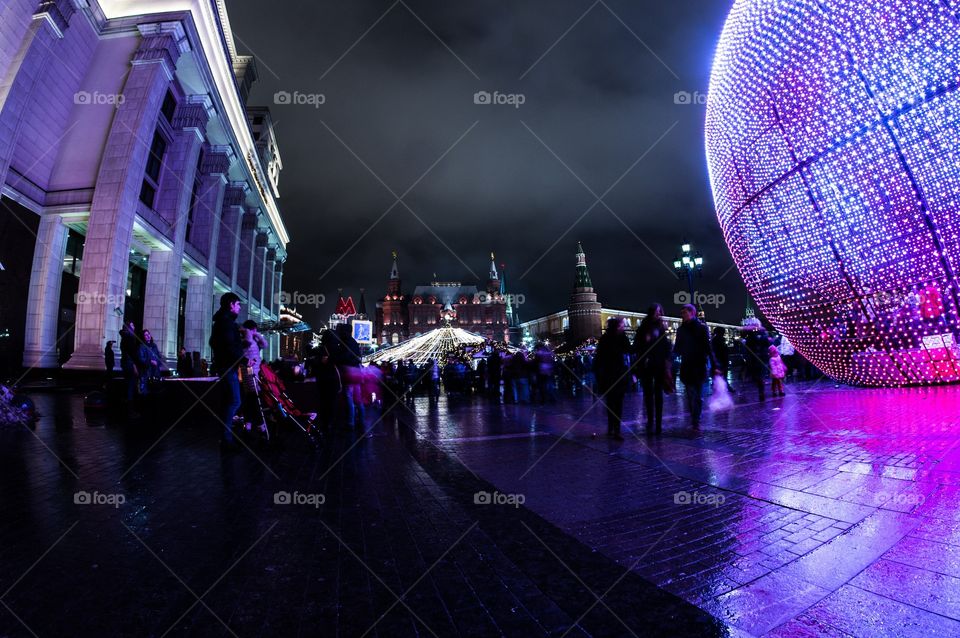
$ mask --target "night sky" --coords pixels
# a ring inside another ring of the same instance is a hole
[[[258,0],[227,0],[238,50],[257,57],[260,76],[249,103],[272,106],[283,162],[280,207],[292,239],[284,282],[286,292],[327,296],[325,306],[298,306],[308,321],[319,323],[332,313],[339,287],[356,297],[365,286],[369,312],[385,290],[393,250],[398,250],[405,290],[433,279],[485,282],[491,250],[507,268],[508,289],[526,298],[519,312],[523,321],[566,307],[573,282],[575,243],[582,240],[595,286],[605,307],[641,310],[660,300],[670,315],[678,313],[673,296],[685,287],[672,272],[672,261],[684,236],[703,252],[706,265],[698,290],[726,295],[726,304],[706,310],[709,319],[739,323],[748,297],[725,246],[713,209],[703,147],[704,104],[677,104],[676,93],[706,94],[714,47],[731,3],[720,0],[681,0],[671,3],[570,0],[491,1],[289,0],[266,4]],[[522,94],[523,105],[473,103],[477,91]],[[323,104],[273,104],[277,92],[323,95]]]

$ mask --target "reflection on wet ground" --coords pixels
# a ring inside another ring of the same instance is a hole
[[[707,415],[699,431],[688,427],[679,409],[682,397],[669,397],[663,435],[650,436],[642,429],[640,396],[628,394],[626,442],[606,440],[602,408],[583,398],[545,406],[494,404],[484,399],[421,401],[369,413],[366,436],[337,431],[314,453],[292,431],[275,445],[221,457],[213,428],[202,417],[125,422],[83,410],[81,397],[65,393],[35,394],[42,417],[34,428],[0,427],[0,635],[364,635],[634,635],[910,636],[960,635],[960,440],[960,388],[855,391],[821,382],[788,387],[788,397],[758,403],[748,394],[729,412]]]

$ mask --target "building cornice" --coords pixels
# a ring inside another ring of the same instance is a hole
[[[257,156],[256,149],[246,118],[246,108],[241,99],[234,73],[234,61],[236,54],[223,0],[96,0],[96,4],[106,20],[113,21],[155,22],[162,16],[163,20],[175,19],[174,14],[188,14],[198,41],[193,49],[205,62],[204,66],[215,91],[224,116],[239,148],[239,155],[244,157]],[[289,236],[279,212],[275,198],[259,186],[257,190],[267,217],[280,242],[284,247],[289,241]],[[252,180],[257,181],[260,176],[247,162],[245,168]]]

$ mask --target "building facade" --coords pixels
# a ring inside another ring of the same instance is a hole
[[[397,258],[395,253],[387,288],[387,294],[377,303],[374,330],[377,341],[381,346],[395,344],[412,337],[418,336],[446,324],[472,332],[494,341],[507,341],[509,337],[509,324],[507,308],[507,298],[503,291],[499,274],[492,253],[488,279],[484,287],[453,282],[434,281],[427,285],[417,285],[410,296],[403,293]]]
[[[7,307],[0,319],[20,332],[23,366],[39,368],[102,369],[104,342],[116,339],[124,318],[150,330],[168,364],[174,362],[180,345],[209,357],[208,334],[219,295],[230,290],[242,296],[245,318],[276,322],[288,236],[277,206],[280,159],[268,111],[246,108],[247,95],[257,76],[255,60],[235,50],[224,0],[11,0],[0,5],[0,180],[2,187],[0,229],[14,229],[33,250],[17,280],[25,290],[19,307]],[[279,335],[272,335],[268,357],[279,355]],[[8,296],[15,285],[3,282],[3,294]]]

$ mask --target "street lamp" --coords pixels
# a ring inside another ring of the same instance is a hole
[[[674,267],[678,277],[687,281],[690,298],[690,303],[696,304],[696,298],[693,281],[694,272],[696,272],[697,276],[702,277],[703,258],[700,252],[693,253],[691,244],[684,239],[681,248],[681,254],[676,257],[674,261]]]

